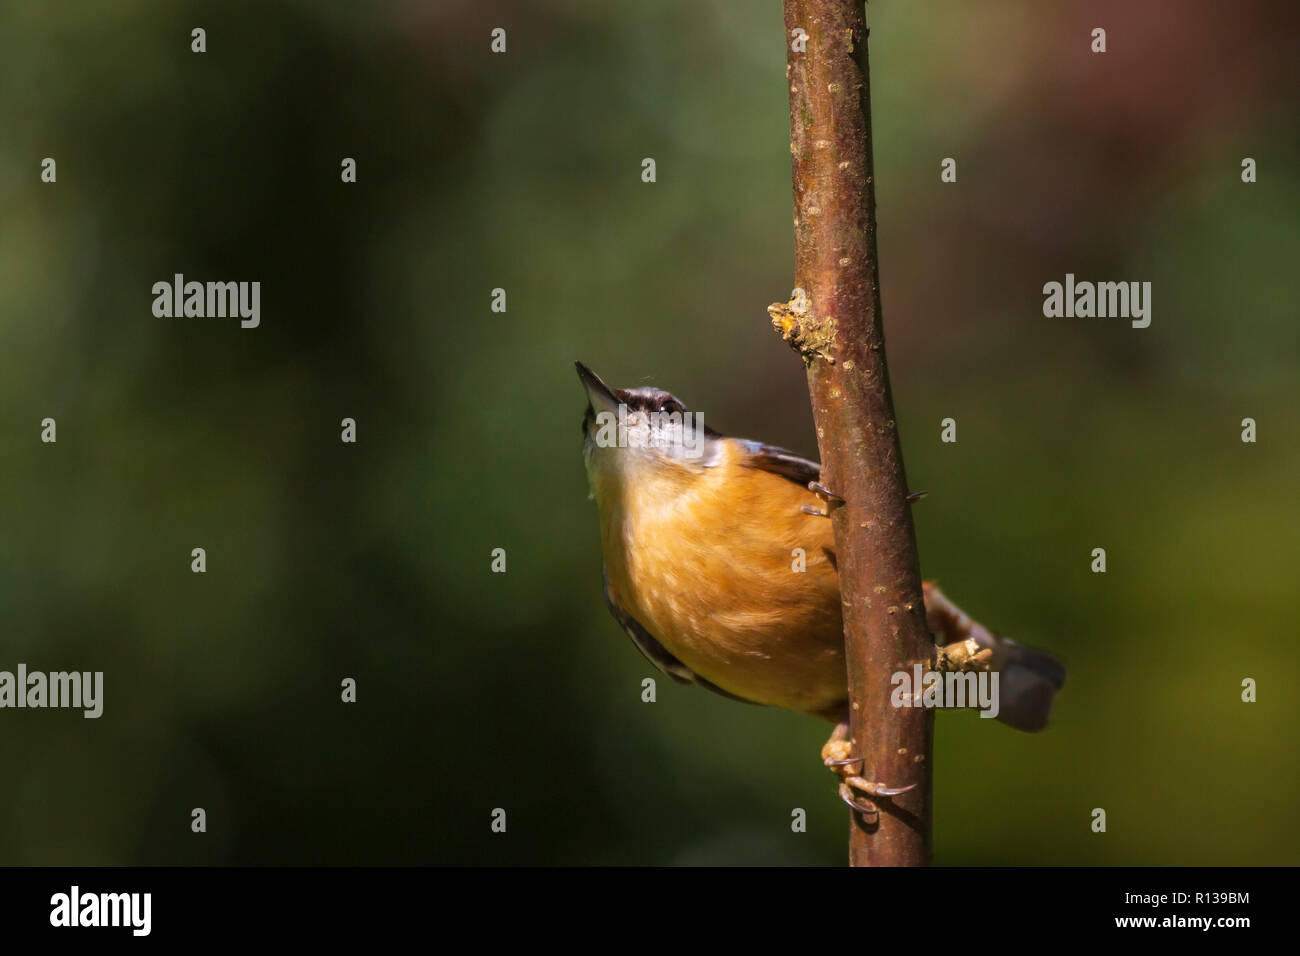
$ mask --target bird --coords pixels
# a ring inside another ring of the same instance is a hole
[[[574,362],[588,401],[583,420],[585,470],[599,516],[605,600],[613,617],[652,664],[678,682],[697,685],[736,701],[774,706],[828,720],[836,726],[822,751],[823,762],[840,776],[839,796],[863,814],[875,812],[873,800],[911,790],[869,780],[849,741],[847,680],[840,593],[830,509],[843,500],[821,483],[821,465],[781,447],[720,434],[674,395],[657,387],[611,388],[581,362]],[[966,614],[930,581],[923,582],[927,627],[937,637],[935,662],[953,670],[996,672],[1000,678],[997,720],[1021,730],[1034,732],[1046,726],[1053,697],[1064,685],[1065,669],[1053,656],[993,633]],[[802,549],[803,567],[794,574],[796,549]]]

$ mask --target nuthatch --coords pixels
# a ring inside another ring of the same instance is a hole
[[[830,509],[840,499],[820,484],[821,466],[782,448],[719,434],[668,392],[652,387],[611,389],[581,363],[575,363],[589,400],[583,424],[585,466],[599,513],[606,600],[613,615],[652,664],[678,681],[700,685],[730,698],[815,715],[839,724],[822,757],[844,780],[840,794],[853,806],[870,813],[872,804],[854,799],[854,791],[882,797],[903,791],[873,784],[855,773],[847,737],[847,690],[840,594]],[[1048,655],[992,634],[951,603],[930,581],[924,584],[928,628],[942,638],[933,663],[941,669],[998,674],[998,720],[1031,732],[1045,727],[1053,695],[1064,683],[1064,667]],[[795,573],[792,556],[803,555],[802,573]]]

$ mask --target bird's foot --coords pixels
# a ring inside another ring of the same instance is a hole
[[[831,491],[819,482],[814,480],[808,483],[807,488],[825,503],[826,507],[824,511],[808,505],[801,506],[801,511],[806,514],[819,517],[830,517],[831,511],[845,503],[842,497]]]
[[[823,764],[840,776],[839,795],[846,804],[863,815],[865,821],[872,824],[878,816],[879,810],[871,798],[892,797],[912,790],[917,784],[912,784],[905,787],[891,787],[883,783],[870,781],[861,775],[863,768],[863,758],[852,756],[853,744],[849,736],[848,722],[840,722],[822,749]]]
[[[928,629],[937,639],[937,670],[961,672],[991,669],[998,640],[995,635],[956,605],[932,582],[922,582]]]
[[[821,517],[829,517],[831,511],[845,503],[844,498],[833,492],[817,481],[810,481],[806,487],[826,503],[826,510],[821,510],[809,505],[801,506],[801,511],[806,514]],[[926,496],[929,492],[921,491],[908,494],[905,500],[910,504],[914,504]]]

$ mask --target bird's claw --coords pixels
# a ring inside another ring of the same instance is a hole
[[[890,797],[902,794],[912,790],[918,785],[914,783],[903,787],[889,787],[879,783],[873,783],[859,777],[845,779],[845,784],[872,796],[883,797]]]
[[[853,809],[864,815],[870,824],[880,811],[875,803],[860,796],[879,798],[890,798],[910,791],[917,787],[916,783],[901,787],[892,787],[881,782],[869,781],[853,768],[863,762],[861,757],[853,756],[847,723],[840,723],[822,749],[823,764],[837,773],[841,780],[838,790],[840,798]]]
[[[846,766],[850,764],[861,763],[861,758],[852,757],[841,759],[824,759],[824,765],[828,767]]]
[[[832,508],[844,504],[844,498],[831,491],[819,482],[814,480],[809,482],[807,488],[828,504],[828,508]]]
[[[872,822],[878,817],[879,809],[874,803],[868,800],[859,800],[848,783],[841,783],[838,788],[839,796],[844,803],[864,816],[868,822]]]
[[[806,514],[819,517],[829,517],[831,510],[844,504],[844,498],[833,492],[817,481],[809,481],[807,488],[826,502],[826,510],[823,511],[808,505],[801,506],[801,511]],[[914,504],[928,495],[927,491],[920,491],[907,494],[906,501],[910,504]]]

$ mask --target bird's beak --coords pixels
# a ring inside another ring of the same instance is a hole
[[[591,406],[596,413],[604,411],[616,413],[620,401],[611,389],[594,373],[580,362],[575,362],[577,373],[588,395]]]

